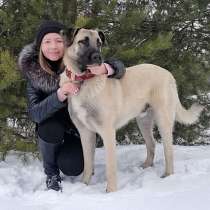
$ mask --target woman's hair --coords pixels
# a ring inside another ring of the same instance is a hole
[[[55,72],[51,69],[50,65],[47,61],[42,52],[41,48],[40,47],[39,54],[39,63],[42,69],[48,73],[52,75],[55,75]],[[64,68],[64,64],[63,61],[60,63],[59,70]]]

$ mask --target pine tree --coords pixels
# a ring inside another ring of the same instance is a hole
[[[94,1],[86,1],[85,19],[81,14],[78,19],[79,26],[97,27],[103,30],[107,36],[108,46],[104,48],[104,56],[107,57],[113,56],[123,60],[127,66],[143,63],[151,63],[159,65],[171,71],[177,81],[179,93],[182,102],[187,108],[192,102],[189,96],[194,95],[199,95],[198,100],[205,105],[208,101],[201,100],[203,95],[210,90],[208,80],[210,72],[209,58],[210,32],[210,6],[208,1],[194,1],[196,0],[182,1],[158,0],[150,1],[106,1],[95,9],[94,5],[98,5],[100,1]],[[201,135],[204,129],[209,128],[209,117],[204,111],[201,122],[202,123],[188,127],[177,125],[174,133],[175,139],[175,143],[191,143]],[[125,128],[125,134],[129,126]]]
[[[51,0],[20,0],[12,1],[2,0],[0,4],[0,115],[0,150],[6,151],[16,147],[22,150],[33,147],[27,146],[30,141],[35,142],[34,129],[34,124],[29,121],[26,109],[25,88],[25,81],[20,75],[17,70],[17,60],[18,54],[23,46],[33,41],[38,25],[45,19],[51,19],[60,21],[69,27],[86,27],[97,28],[105,32],[107,44],[103,49],[103,53],[104,57],[115,57],[122,60],[126,66],[136,65],[142,63],[151,63],[159,65],[171,71],[177,81],[178,90],[182,103],[188,108],[193,100],[199,101],[205,105],[209,103],[206,93],[210,90],[208,80],[210,72],[210,6],[208,0],[189,0],[183,1],[161,0],[124,1],[112,0],[98,1],[100,0],[88,0],[84,1],[66,0],[59,1]],[[203,114],[199,123],[188,128],[177,124],[174,134],[175,138],[175,143],[194,144],[196,139],[203,137],[207,138],[205,131],[210,125],[209,113],[210,107],[206,105],[206,110]],[[134,120],[127,126],[118,132],[118,138],[119,142],[126,143],[124,136],[129,136],[132,142],[137,143],[140,135]],[[198,95],[198,99],[195,100],[191,95]]]

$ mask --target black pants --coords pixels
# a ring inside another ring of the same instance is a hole
[[[83,171],[84,165],[83,155],[80,137],[76,129],[72,123],[67,119],[64,120],[60,118],[61,115],[56,115],[52,117],[37,125],[37,131],[39,142],[39,147],[43,160],[43,164],[45,173],[50,176],[52,175],[59,174],[60,169],[65,175],[72,176],[77,176]]]

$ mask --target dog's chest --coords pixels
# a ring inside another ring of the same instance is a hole
[[[68,105],[69,113],[73,121],[74,121],[74,119],[78,121],[78,120],[88,128],[92,130],[95,130],[98,125],[99,127],[102,123],[102,119],[100,110],[101,104],[101,95],[105,87],[106,81],[106,76],[102,75],[93,78],[84,82],[81,87],[78,95],[70,97],[68,101]]]
[[[101,122],[98,109],[97,107],[97,103],[93,103],[94,100],[87,99],[87,98],[84,100],[74,97],[69,100],[69,114],[73,121],[76,120],[81,122],[88,128],[92,130],[93,128],[94,130],[97,124],[98,126]]]

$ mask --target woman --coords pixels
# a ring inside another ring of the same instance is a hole
[[[67,83],[60,87],[59,86],[59,75],[64,69],[62,64],[62,60],[64,53],[64,42],[62,36],[58,33],[65,28],[63,24],[53,21],[46,21],[40,25],[34,42],[24,47],[19,56],[19,66],[27,81],[28,110],[30,118],[36,123],[36,131],[38,138],[38,144],[43,160],[44,171],[47,176],[46,181],[47,188],[58,191],[61,190],[61,183],[60,170],[65,174],[71,176],[78,176],[83,170],[83,156],[80,138],[78,133],[69,116],[67,108],[67,97],[78,93],[80,86],[73,83]],[[114,60],[110,60],[98,67],[91,67],[90,70],[93,74],[106,74],[111,78],[121,78],[125,72],[124,66],[120,61]]]

